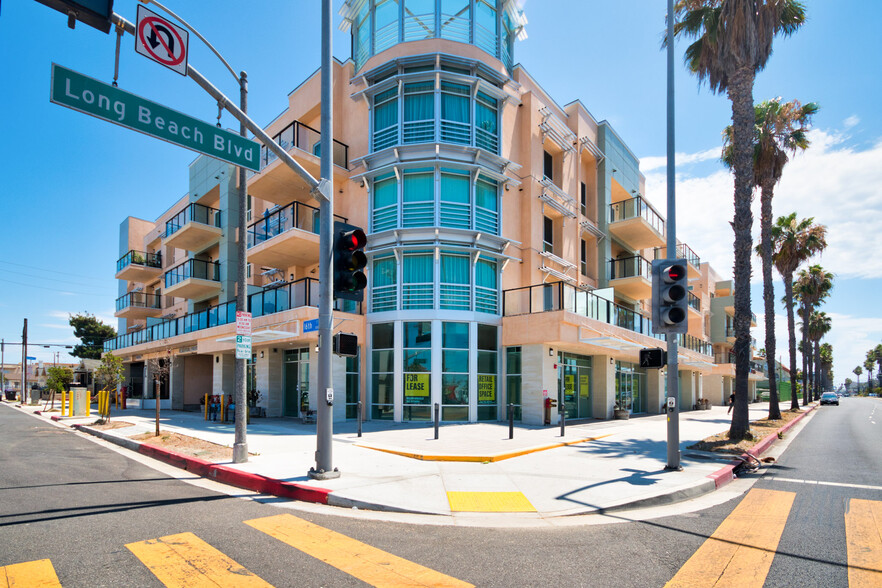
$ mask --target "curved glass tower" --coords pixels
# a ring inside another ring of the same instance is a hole
[[[358,0],[345,3],[342,13],[351,30],[356,79],[364,82],[358,94],[369,106],[369,153],[353,163],[363,163],[366,171],[360,176],[368,191],[370,282],[367,308],[368,360],[371,419],[430,420],[438,403],[443,421],[496,420],[504,416],[500,399],[500,273],[505,260],[506,239],[502,235],[500,199],[512,163],[504,157],[501,133],[503,110],[508,100],[513,40],[523,33],[524,17],[513,2],[489,0]]]

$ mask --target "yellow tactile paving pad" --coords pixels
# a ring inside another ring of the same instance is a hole
[[[456,492],[452,491],[447,493],[449,504],[453,512],[536,512],[535,508],[521,492]]]
[[[850,499],[847,504],[847,509],[845,515],[845,523],[847,546],[849,588],[875,587],[882,586],[882,502],[862,499]]]
[[[30,562],[9,565],[0,567],[0,587],[7,588],[60,588],[61,585],[49,558]]]

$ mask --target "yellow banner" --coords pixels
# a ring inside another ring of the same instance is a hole
[[[404,376],[404,395],[414,397],[428,397],[430,388],[430,374],[426,373],[406,373]]]
[[[587,399],[590,395],[590,383],[589,376],[585,375],[580,375],[580,396]]]
[[[482,375],[480,374],[477,376],[478,380],[478,403],[491,404],[496,402],[496,375]]]

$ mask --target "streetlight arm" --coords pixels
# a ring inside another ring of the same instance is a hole
[[[283,162],[303,179],[309,186],[313,193],[327,200],[326,190],[320,190],[318,181],[255,123],[208,80],[192,66],[188,64],[187,75],[199,85],[223,107],[228,111],[261,141],[267,148],[278,156]],[[112,13],[112,22],[122,28],[127,32],[135,35],[135,25],[118,14]]]

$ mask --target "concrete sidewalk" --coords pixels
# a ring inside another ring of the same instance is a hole
[[[673,503],[708,493],[732,479],[732,461],[723,456],[685,449],[696,441],[728,429],[730,422],[725,406],[680,414],[681,471],[666,471],[666,415],[642,416],[623,421],[597,421],[568,425],[563,438],[558,427],[515,427],[514,439],[509,440],[507,424],[443,424],[437,441],[431,424],[364,423],[362,438],[356,436],[356,423],[335,423],[332,461],[342,474],[337,480],[311,481],[305,473],[315,464],[315,427],[284,419],[253,419],[248,427],[249,463],[215,465],[142,446],[128,437],[155,430],[153,410],[114,411],[113,419],[131,422],[136,426],[98,432],[88,427],[97,417],[59,419],[64,425],[73,426],[148,455],[229,484],[281,496],[345,507],[440,515],[488,512],[518,513],[524,517],[550,517],[595,513]],[[231,447],[234,440],[233,424],[205,421],[201,414],[165,411],[161,415],[161,430],[176,432]],[[768,403],[750,404],[751,421],[767,416]],[[42,407],[21,407],[33,413]],[[772,433],[765,448],[777,438]]]

